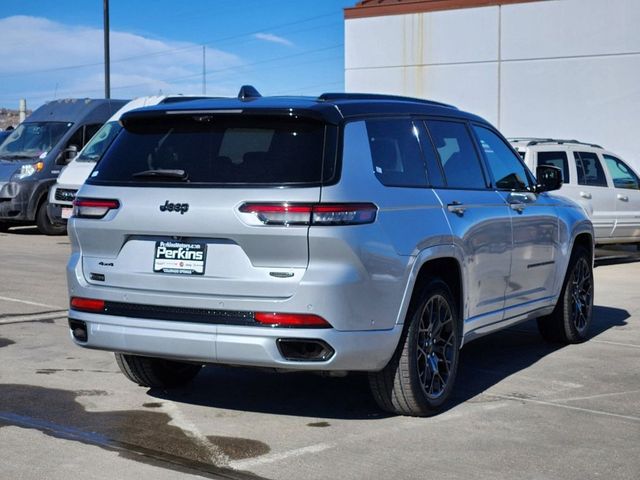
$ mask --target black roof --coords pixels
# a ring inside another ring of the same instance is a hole
[[[243,87],[240,98],[205,98],[184,101],[176,104],[164,104],[133,110],[123,115],[121,120],[126,127],[127,121],[165,115],[182,114],[240,113],[247,114],[273,114],[309,117],[330,123],[337,124],[346,119],[368,115],[419,115],[442,116],[469,119],[486,123],[482,118],[459,110],[453,106],[433,101],[389,95],[341,93],[325,93],[318,97],[288,96],[263,97]]]

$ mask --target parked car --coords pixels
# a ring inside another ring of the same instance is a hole
[[[531,138],[515,138],[510,140],[513,146],[519,151],[525,162],[533,170],[539,165],[552,165],[561,169],[564,183],[558,193],[572,199],[583,207],[593,222],[596,244],[636,243],[640,244],[640,177],[631,166],[617,155],[597,145],[571,140]]]
[[[443,406],[453,389],[461,347],[477,337],[535,318],[544,338],[569,344],[587,339],[593,300],[593,228],[584,211],[573,202],[546,194],[561,185],[559,169],[540,165],[537,182],[508,142],[484,119],[441,103],[400,97],[363,94],[325,94],[318,97],[261,97],[253,87],[243,87],[238,98],[191,101],[130,111],[121,117],[123,129],[79,192],[69,224],[72,251],[67,270],[70,300],[69,323],[71,338],[82,347],[113,351],[123,373],[134,382],[147,387],[172,387],[188,383],[206,363],[339,373],[368,371],[372,393],[381,408],[398,414],[429,415]]]
[[[71,214],[74,200],[77,191],[90,174],[99,160],[121,129],[119,122],[121,116],[128,111],[146,106],[189,100],[202,97],[176,95],[172,96],[150,96],[137,98],[127,103],[121,108],[106,122],[67,166],[63,168],[54,185],[50,190],[47,210],[49,217],[54,224],[66,226],[67,220]]]
[[[11,224],[36,222],[40,232],[47,234],[57,234],[64,233],[66,227],[55,225],[48,216],[47,209],[49,188],[53,185],[62,167],[68,163],[110,116],[124,104],[126,100],[82,99],[67,99],[49,102],[35,110],[27,119],[15,128],[0,146],[0,229],[6,228]]]

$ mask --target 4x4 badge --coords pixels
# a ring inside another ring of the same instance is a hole
[[[189,208],[189,203],[170,203],[167,199],[165,204],[159,206],[160,211],[165,212],[165,211],[174,212],[180,212],[181,215],[187,212]]]

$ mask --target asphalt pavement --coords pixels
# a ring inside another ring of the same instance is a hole
[[[546,344],[538,335],[534,324],[525,324],[470,343],[463,350],[454,401],[446,411],[434,417],[421,419],[386,415],[376,408],[363,375],[332,378],[309,374],[281,374],[242,368],[207,366],[188,388],[166,391],[138,387],[121,376],[111,353],[81,349],[70,342],[66,319],[67,298],[64,269],[70,246],[67,237],[44,237],[31,228],[19,228],[0,236],[0,479],[170,479],[181,478],[358,479],[593,479],[597,478],[638,480],[640,474],[640,254],[632,247],[602,250],[595,270],[596,290],[592,339],[582,344],[563,347]]]

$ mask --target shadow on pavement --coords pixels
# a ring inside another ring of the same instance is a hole
[[[150,396],[180,402],[223,409],[307,417],[359,420],[384,418],[388,416],[377,407],[369,391],[366,374],[352,374],[342,378],[325,377],[308,373],[287,373],[279,374],[268,371],[243,368],[210,366],[205,368],[189,388],[167,391],[154,389],[147,391]],[[447,408],[451,408],[480,394],[504,379],[528,367],[562,347],[545,342],[538,333],[535,322],[530,322],[484,337],[465,346],[461,353],[461,362],[453,398]],[[626,310],[595,305],[592,338],[613,327],[625,325],[630,315]]]

